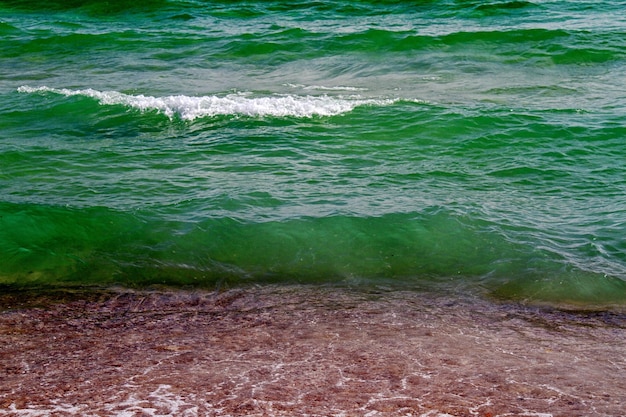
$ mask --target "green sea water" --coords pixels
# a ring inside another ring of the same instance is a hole
[[[626,300],[626,19],[623,1],[534,0],[530,1],[433,0],[427,1],[213,1],[191,0],[111,1],[88,0],[58,1],[0,0],[0,284],[3,288],[78,285],[153,285],[217,287],[269,283],[286,283],[461,288],[507,299],[584,304],[623,304]]]

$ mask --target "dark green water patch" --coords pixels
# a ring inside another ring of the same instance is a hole
[[[131,2],[120,0],[52,0],[48,1],[36,0],[2,0],[0,3],[5,6],[27,11],[41,12],[52,11],[77,10],[93,15],[109,15],[132,11],[145,11],[151,9],[159,8],[167,4],[167,0],[138,0]]]

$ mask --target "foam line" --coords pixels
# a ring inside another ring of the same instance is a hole
[[[225,115],[240,115],[254,117],[272,116],[277,117],[297,117],[308,118],[316,116],[333,116],[349,112],[358,106],[367,105],[382,106],[392,104],[398,100],[390,99],[367,99],[359,97],[332,97],[325,95],[318,96],[278,95],[255,97],[245,93],[231,94],[223,96],[196,96],[176,95],[161,97],[157,97],[141,95],[130,95],[115,91],[100,91],[92,89],[81,89],[77,90],[52,88],[45,86],[37,87],[23,86],[18,88],[18,92],[25,93],[49,93],[60,94],[68,97],[75,96],[83,96],[95,99],[102,105],[124,105],[142,111],[157,111],[170,118],[179,117],[184,120],[193,120],[198,118]]]

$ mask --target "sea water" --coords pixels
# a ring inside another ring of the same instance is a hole
[[[70,1],[5,0],[0,2],[0,282],[4,288],[79,285],[152,285],[217,287],[267,283],[397,286],[404,288],[461,288],[507,299],[590,304],[622,304],[626,299],[626,19],[621,1],[534,0],[530,1],[433,0],[429,1],[204,1],[200,0]]]

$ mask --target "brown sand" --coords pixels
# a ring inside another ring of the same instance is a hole
[[[7,294],[0,296],[0,416],[6,416],[377,416],[618,416],[626,414],[626,314],[622,312],[576,312],[489,302],[485,300],[409,292],[365,292],[346,289],[268,286],[215,293],[195,291],[115,291],[51,294],[63,302],[51,303],[45,294]]]

